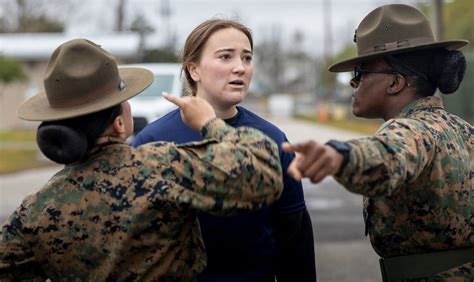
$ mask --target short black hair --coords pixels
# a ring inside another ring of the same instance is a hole
[[[386,56],[384,59],[393,69],[411,80],[411,84],[415,87],[417,95],[421,97],[432,96],[438,88],[443,94],[450,94],[455,92],[463,80],[466,68],[466,61],[464,55],[459,50],[436,49],[420,50],[392,55]]]

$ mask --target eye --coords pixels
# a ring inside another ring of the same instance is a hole
[[[245,55],[243,58],[244,61],[249,63],[252,62],[253,57],[251,56],[253,55]]]
[[[226,61],[231,59],[232,57],[230,54],[226,53],[221,55],[220,54],[219,58]]]

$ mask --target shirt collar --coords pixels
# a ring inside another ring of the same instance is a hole
[[[230,118],[226,119],[223,120],[229,125],[234,126],[235,126],[240,118],[242,114],[242,112],[240,108],[239,107],[235,107],[237,108],[237,114]]]
[[[83,159],[84,160],[90,159],[99,154],[108,147],[112,145],[121,144],[125,144],[125,142],[124,141],[119,139],[120,138],[111,138],[106,142],[101,144],[97,144],[92,148],[88,151],[86,153]]]
[[[416,100],[412,102],[408,105],[404,107],[397,117],[400,118],[404,118],[409,116],[415,112],[418,111],[422,110],[438,108],[439,109],[444,109],[442,102],[442,101],[439,97],[433,96],[429,96],[431,97],[424,97]]]

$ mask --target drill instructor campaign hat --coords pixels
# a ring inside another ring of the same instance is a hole
[[[96,112],[119,104],[138,94],[147,88],[152,82],[154,77],[151,71],[141,68],[118,68],[114,57],[98,45],[86,39],[75,39],[61,44],[53,53],[48,63],[44,76],[44,90],[23,103],[17,110],[18,118],[35,121],[51,121],[71,118]]]
[[[342,61],[329,66],[328,70],[332,72],[344,72],[351,71],[359,64],[380,57],[393,54],[423,49],[435,48],[458,49],[470,43],[464,40],[435,41],[429,22],[425,15],[418,9],[409,5],[397,4],[391,4],[379,7],[372,11],[362,20],[355,33],[354,38],[354,42],[356,43],[358,56],[353,58]]]

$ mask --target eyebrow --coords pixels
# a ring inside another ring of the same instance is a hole
[[[215,52],[215,53],[226,52],[235,52],[236,50],[232,48],[223,48],[225,49],[220,49]],[[247,49],[244,49],[243,52],[247,54],[250,53],[248,54],[253,54],[253,52]]]

